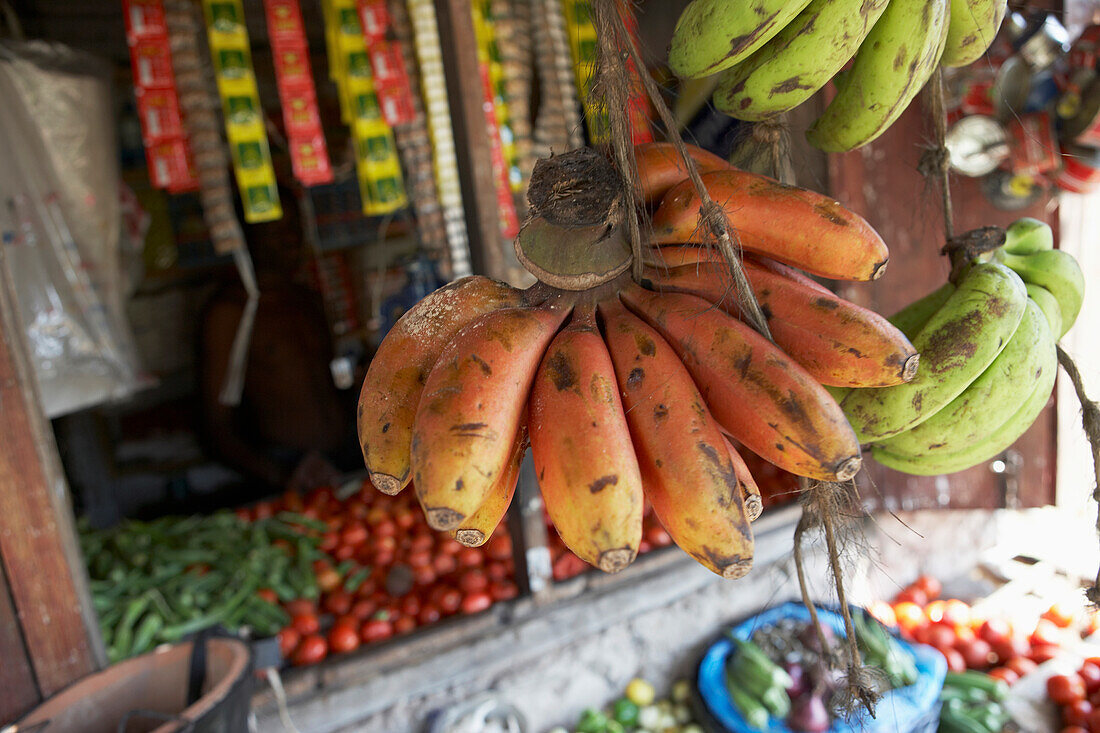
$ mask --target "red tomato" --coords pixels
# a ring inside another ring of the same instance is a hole
[[[465,614],[473,614],[486,610],[492,605],[493,601],[490,595],[482,591],[467,594],[461,601],[461,611]]]
[[[1067,726],[1061,729],[1060,733],[1090,733],[1089,729],[1080,726],[1074,725],[1070,725],[1072,726]]]
[[[361,598],[354,603],[349,612],[360,621],[368,619],[377,609],[377,604],[373,599],[367,598]]]
[[[353,602],[352,596],[340,587],[325,594],[322,600],[322,607],[325,611],[334,615],[339,616],[349,613]]]
[[[1062,706],[1062,721],[1067,725],[1087,726],[1088,717],[1094,707],[1086,700],[1078,700],[1068,705]]]
[[[510,560],[513,556],[513,544],[510,536],[507,532],[498,529],[492,536],[485,546],[486,553],[491,560]]]
[[[1100,730],[1100,707],[1094,706],[1094,709],[1089,714],[1087,720],[1087,728],[1091,731],[1095,731]]]
[[[260,588],[256,593],[258,597],[267,602],[273,604],[278,604],[278,597],[274,590],[267,588]]]
[[[639,555],[643,555],[649,552],[652,548],[651,544],[647,540],[643,539],[639,542],[637,554]]]
[[[323,534],[319,545],[319,549],[325,552],[332,552],[339,544],[339,535],[334,531],[328,531]]]
[[[928,575],[920,575],[911,585],[925,594],[926,597],[931,600],[938,598],[942,590],[942,585],[939,580],[932,576]]]
[[[1090,694],[1100,690],[1100,666],[1090,662],[1085,662],[1078,671],[1078,675],[1085,684],[1087,692]]]
[[[465,593],[470,593],[485,590],[489,584],[489,580],[485,572],[478,568],[473,568],[462,573],[459,579],[459,588]]]
[[[953,627],[943,623],[935,623],[928,627],[925,635],[926,639],[925,643],[942,650],[956,647],[957,636]]]
[[[387,519],[373,526],[372,534],[374,538],[383,537],[396,537],[398,528],[395,522],[390,519]]]
[[[431,586],[435,581],[437,576],[434,568],[430,565],[416,568],[413,575],[415,584],[419,586]]]
[[[1012,637],[1012,630],[1009,624],[1005,620],[993,618],[985,620],[981,625],[978,632],[979,637],[993,645]]]
[[[1007,667],[1015,672],[1021,677],[1025,676],[1036,669],[1038,665],[1033,661],[1026,657],[1022,656],[1009,659],[1003,666]]]
[[[422,607],[417,619],[420,625],[427,625],[432,624],[440,620],[441,616],[440,610],[436,606],[429,604],[424,604]]]
[[[1089,695],[1088,699],[1091,705],[1095,708],[1100,708],[1100,692],[1096,692]]]
[[[1069,705],[1078,701],[1084,700],[1086,696],[1085,685],[1083,681],[1075,675],[1054,675],[1048,679],[1046,684],[1048,697],[1058,705]]]
[[[294,652],[291,661],[294,666],[301,666],[314,664],[324,659],[328,651],[327,643],[324,637],[317,634],[311,634],[302,638]]]
[[[292,617],[291,624],[303,637],[317,633],[320,627],[316,614],[311,613],[297,615]]]
[[[1029,637],[1029,642],[1033,645],[1046,644],[1059,645],[1064,637],[1059,627],[1049,620],[1042,618],[1037,622],[1035,629]]]
[[[990,645],[986,641],[979,639],[975,639],[968,642],[959,642],[956,648],[962,655],[969,669],[982,670],[989,666],[992,655],[992,651]]]
[[[975,631],[966,625],[961,627],[954,627],[957,641],[958,644],[968,644],[978,640]]]
[[[911,636],[916,629],[925,625],[926,621],[923,610],[920,606],[910,601],[903,601],[894,604],[893,608],[898,625],[903,632]]]
[[[415,618],[411,616],[402,616],[393,623],[395,634],[404,634],[409,632],[416,628],[417,622]]]
[[[943,613],[943,620],[951,624],[957,628],[961,628],[970,625],[972,613],[969,604],[957,599],[951,599],[946,602]]]
[[[479,567],[485,562],[485,555],[480,548],[473,548],[465,547],[457,554],[457,559],[459,566],[468,568],[475,567]]]
[[[672,541],[670,535],[663,527],[658,525],[649,527],[644,530],[644,539],[654,547],[664,547],[670,545]]]
[[[244,522],[249,522],[253,520],[253,516],[251,511],[245,507],[240,507],[236,509],[235,508],[234,512],[238,519]]]
[[[419,614],[421,607],[421,602],[419,597],[411,593],[406,595],[400,600],[399,609],[403,615],[414,617]]]
[[[453,555],[459,554],[465,547],[451,538],[447,537],[439,536],[439,541],[437,547],[438,552]]]
[[[358,552],[358,548],[354,546],[345,544],[339,544],[337,548],[330,553],[334,560],[341,562],[354,558]]]
[[[316,613],[316,605],[311,599],[295,599],[284,604],[284,608],[291,617],[311,613]]]
[[[932,623],[943,622],[944,612],[947,602],[944,600],[933,600],[924,607],[924,613],[927,620]]]
[[[419,533],[412,536],[410,540],[410,552],[427,551],[431,557],[431,551],[434,546],[435,539],[430,532],[428,533]]]
[[[416,523],[416,515],[410,508],[403,508],[394,512],[393,519],[398,528],[405,530],[412,528]]]
[[[1041,664],[1057,656],[1061,652],[1060,646],[1048,644],[1040,644],[1032,647],[1029,654],[1027,656],[1037,664]]]
[[[379,641],[392,637],[394,629],[391,622],[383,619],[372,619],[363,624],[361,631],[361,639],[363,643],[370,643]]]
[[[300,641],[301,635],[293,626],[286,626],[278,632],[277,637],[281,655],[283,659],[289,659]]]
[[[881,623],[887,626],[894,627],[898,626],[898,620],[893,607],[884,601],[879,600],[872,603],[866,608],[870,615]]]
[[[360,644],[360,640],[357,628],[348,624],[337,624],[330,631],[328,637],[328,643],[329,647],[333,652],[340,653],[353,651],[358,648]]]
[[[1086,663],[1090,663],[1100,667],[1100,657],[1089,657],[1084,660]]]
[[[374,552],[368,565],[377,568],[387,568],[393,564],[396,558],[395,550],[383,550]]]
[[[456,589],[450,588],[446,588],[440,597],[439,602],[440,611],[444,614],[451,614],[456,612],[462,604],[462,594]]]
[[[1019,636],[1012,636],[998,641],[991,641],[990,643],[994,653],[1000,660],[1006,660],[1022,656],[1030,656],[1032,650],[1030,644],[1023,638]]]
[[[918,589],[911,586],[904,589],[895,596],[894,600],[894,604],[905,602],[912,602],[919,606],[924,607],[929,601],[928,597]]]
[[[408,553],[404,561],[412,568],[430,567],[432,563],[432,554],[430,550],[415,550]]]
[[[947,661],[948,669],[953,672],[962,672],[966,670],[966,664],[964,659],[960,653],[954,649],[949,648],[944,650],[940,650],[944,655]]]
[[[509,578],[511,571],[508,564],[502,561],[495,561],[487,564],[485,568],[485,572],[491,582],[501,582]]]
[[[1078,610],[1067,604],[1061,603],[1055,603],[1046,611],[1041,616],[1042,619],[1049,621],[1059,628],[1068,628],[1073,625]]]
[[[1003,681],[1010,686],[1016,683],[1019,679],[1019,675],[1011,669],[1006,667],[998,667],[988,672],[989,676]]]
[[[344,544],[355,546],[363,544],[368,539],[368,532],[366,527],[362,522],[354,521],[345,525],[340,534],[340,541]]]
[[[447,553],[439,553],[434,556],[432,560],[432,566],[438,576],[444,576],[454,571],[457,567],[457,562],[455,555]]]
[[[494,582],[489,587],[489,593],[494,601],[502,601],[514,598],[518,595],[518,588],[515,583],[509,582]]]
[[[252,515],[254,519],[259,520],[270,518],[274,515],[274,509],[272,504],[269,500],[256,504],[253,510]]]
[[[356,598],[371,598],[377,589],[377,584],[374,578],[369,576],[363,582],[355,592]]]
[[[396,550],[397,546],[397,539],[392,535],[381,535],[376,533],[371,537],[370,546],[376,553],[385,551],[392,552]]]
[[[352,628],[358,630],[361,620],[356,616],[349,613],[336,617],[336,618],[333,624],[334,627],[340,625],[347,626]]]

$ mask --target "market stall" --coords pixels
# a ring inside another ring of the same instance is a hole
[[[1001,730],[1011,720],[1088,727],[1095,665],[1087,641],[1097,622],[1084,603],[1098,560],[1080,470],[1066,471],[1067,434],[1097,439],[1093,405],[1082,329],[1098,311],[1085,296],[1097,262],[1087,246],[1097,90],[1094,28],[1041,8],[974,2],[965,21],[944,1],[893,0],[853,15],[847,2],[779,2],[770,21],[708,1],[630,4],[605,1],[130,0],[73,8],[38,0],[15,6],[0,45],[0,88],[15,103],[0,116],[11,173],[0,177],[5,206],[0,323],[0,508],[13,530],[0,533],[0,723],[96,698],[81,688],[159,658],[173,673],[166,702],[108,705],[170,720],[238,713],[244,695],[261,730],[459,730],[463,716],[472,730],[681,730]],[[1086,569],[1007,538],[1022,525],[1056,545],[1061,517]],[[210,644],[243,643],[255,687],[231,681],[224,666]],[[875,568],[873,554],[892,541],[910,550]],[[1012,619],[1004,611],[1025,594],[1038,599]],[[931,549],[922,534],[940,524],[947,541]],[[921,5],[929,21],[905,44]],[[1054,514],[999,512],[1054,505]],[[984,521],[986,534],[951,532]]]

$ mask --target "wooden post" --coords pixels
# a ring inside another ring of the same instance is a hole
[[[0,682],[0,720],[19,713],[101,666],[105,655],[88,589],[83,559],[78,546],[73,517],[53,435],[41,408],[12,297],[13,288],[0,250],[0,518]],[[7,620],[14,613],[15,625]]]
[[[461,189],[473,269],[475,273],[506,280],[508,269],[502,248],[502,238],[485,108],[485,102],[477,54],[477,43],[473,23],[472,9],[469,0],[434,0],[445,73]]]
[[[528,454],[522,463],[518,483],[508,516],[508,523],[513,541],[513,552],[516,582],[521,593],[532,596],[538,604],[549,598],[553,581],[547,529],[545,522],[542,502],[532,457]]]

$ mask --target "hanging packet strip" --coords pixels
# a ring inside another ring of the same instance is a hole
[[[332,183],[333,175],[319,114],[315,88],[309,57],[309,50],[298,0],[264,0],[265,10],[278,90],[282,107],[290,158],[295,177],[305,186]]]
[[[327,5],[326,18],[326,34],[338,56],[330,59],[330,73],[334,73],[341,102],[342,116],[350,126],[355,150],[357,175],[364,213],[368,215],[382,215],[404,208],[407,204],[403,176],[391,127],[384,118],[376,92],[369,52],[356,0],[325,0]]]
[[[250,223],[276,220],[283,217],[251,59],[250,46],[240,0],[204,0],[203,5],[207,28],[207,36],[222,104],[227,136],[235,174],[242,201],[245,220]]]
[[[189,144],[183,127],[172,64],[164,10],[161,0],[122,0],[128,45],[130,50],[137,106],[150,179],[153,187],[177,193],[197,190],[198,186]]]

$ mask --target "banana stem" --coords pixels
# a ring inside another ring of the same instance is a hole
[[[1098,502],[1098,512],[1096,526],[1098,534],[1100,534],[1100,406],[1087,396],[1081,375],[1073,359],[1061,346],[1056,345],[1058,361],[1072,383],[1082,411],[1082,424],[1092,452],[1094,467],[1094,482],[1093,499]],[[1092,587],[1087,590],[1086,596],[1095,606],[1100,606],[1100,568]]]

